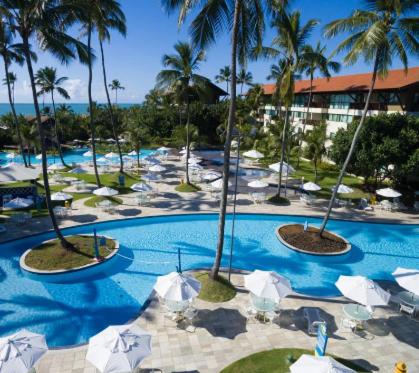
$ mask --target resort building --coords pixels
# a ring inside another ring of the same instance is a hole
[[[371,80],[372,74],[367,73],[332,77],[328,79],[324,78],[313,79],[313,93],[305,129],[310,131],[317,123],[327,122],[327,135],[331,139],[340,128],[346,128],[347,124],[361,117]],[[413,67],[408,70],[407,74],[401,69],[389,71],[388,75],[385,80],[377,79],[369,107],[368,115],[373,116],[383,112],[388,113],[398,112],[419,114],[419,67]],[[291,120],[296,132],[301,131],[306,117],[310,88],[310,80],[298,80],[295,85],[295,100],[290,110]],[[265,99],[265,105],[258,116],[266,126],[273,118],[278,115],[279,108],[271,102],[275,91],[275,84],[263,84]]]

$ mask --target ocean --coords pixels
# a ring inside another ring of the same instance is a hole
[[[28,115],[35,115],[34,105],[31,103],[15,103],[15,107],[17,114]],[[80,114],[84,114],[88,112],[88,103],[66,103],[66,105],[70,106],[75,113]],[[11,111],[10,105],[7,103],[0,103],[0,115],[5,115]],[[117,105],[122,108],[128,108],[137,104],[130,104],[122,103]],[[44,104],[47,106],[52,109],[52,104]],[[42,103],[40,103],[40,107],[42,110]],[[59,104],[57,102],[56,106],[57,108]]]

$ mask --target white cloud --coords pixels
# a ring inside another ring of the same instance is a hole
[[[87,95],[87,89],[86,85],[82,80],[77,78],[78,79],[70,79],[66,80],[63,84],[63,88],[67,91],[71,98],[71,101],[76,102],[81,101],[85,99]]]

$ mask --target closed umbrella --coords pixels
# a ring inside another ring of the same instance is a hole
[[[340,184],[338,187],[337,193],[340,194],[348,194],[353,192],[353,189],[343,184]],[[336,186],[335,186],[330,189],[333,191],[335,190]]]
[[[43,355],[47,352],[48,348],[45,339],[43,335],[33,333],[23,329],[23,330],[8,336],[0,338],[0,373],[27,373]]]
[[[391,198],[397,198],[401,196],[402,194],[399,192],[391,188],[383,188],[385,189],[380,189],[376,191],[377,194],[384,197]]]
[[[320,186],[312,182],[306,182],[308,183],[304,183],[302,187],[305,191],[318,191],[322,189]]]
[[[172,272],[167,275],[163,276],[159,276],[154,286],[154,289],[160,297],[166,300],[177,302],[187,301],[197,297],[201,288],[201,283],[193,277],[182,273]]]
[[[98,196],[103,196],[108,197],[118,195],[119,193],[118,191],[108,187],[101,187],[103,188],[95,189],[92,193]]]
[[[80,167],[76,167],[78,168],[75,168],[69,171],[69,173],[76,174],[83,174],[87,173],[87,170],[84,169]]]
[[[282,173],[285,174],[289,174],[295,172],[295,170],[292,166],[285,162],[283,162]],[[269,168],[274,171],[278,173],[280,172],[280,162],[279,162],[269,165]]]
[[[419,269],[411,269],[398,267],[392,274],[396,280],[399,285],[405,289],[419,296]]]
[[[149,168],[149,171],[154,172],[162,172],[166,171],[166,168],[158,164],[154,165]]]
[[[51,200],[56,201],[64,201],[68,200],[73,199],[73,196],[69,194],[62,192],[58,192],[51,195]]]
[[[144,359],[151,354],[151,335],[135,324],[130,324],[126,325],[110,326],[98,334],[90,338],[88,350],[85,358],[103,373],[115,373],[130,372],[137,368]]]
[[[269,184],[263,181],[259,180],[255,180],[248,183],[248,186],[252,188],[265,188],[269,186]]]
[[[32,199],[20,198],[19,197],[11,200],[5,204],[4,205],[5,208],[16,209],[20,209],[27,208],[33,205],[33,203],[34,203]]]
[[[258,297],[270,299],[275,301],[279,301],[283,298],[290,294],[292,290],[289,280],[275,272],[267,271],[256,270],[248,275],[244,276],[244,282],[245,288],[251,292]]]
[[[390,294],[373,281],[363,276],[345,276],[341,275],[335,285],[344,296],[365,306],[372,306],[387,305],[390,298]]]
[[[117,153],[111,152],[106,154],[105,155],[104,157],[108,159],[116,158],[120,156]]]
[[[345,366],[339,362],[328,356],[316,356],[303,354],[294,364],[290,365],[290,372],[293,373],[356,373],[355,371]]]
[[[243,156],[248,158],[259,159],[264,157],[264,154],[261,153],[254,149],[243,153]]]
[[[84,157],[92,157],[93,156],[93,152],[89,150],[90,151],[87,151],[84,153],[83,154]]]
[[[131,187],[131,189],[137,192],[148,192],[153,190],[151,186],[145,183],[141,182],[139,183],[133,184]]]
[[[223,179],[219,179],[214,181],[210,184],[213,188],[218,189],[222,189],[223,185]],[[230,181],[228,181],[228,186],[231,186],[232,185]]]

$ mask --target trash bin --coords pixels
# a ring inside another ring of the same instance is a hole
[[[125,176],[123,175],[119,175],[119,185],[121,186],[125,186]]]

